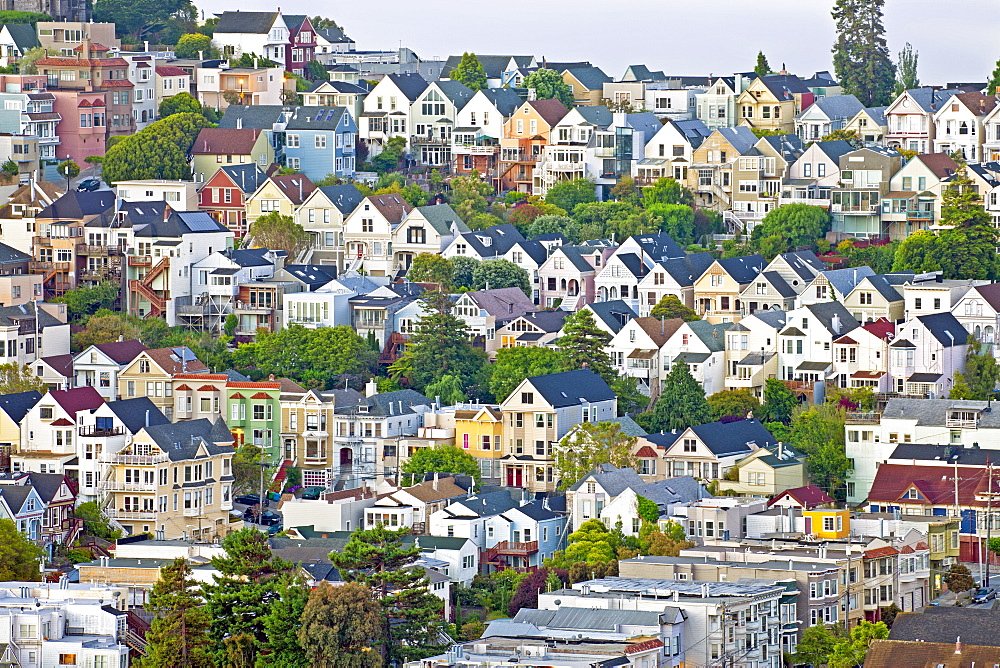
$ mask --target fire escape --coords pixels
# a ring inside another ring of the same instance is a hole
[[[166,310],[166,302],[169,297],[160,293],[168,290],[157,291],[153,286],[154,281],[159,277],[166,274],[169,268],[169,257],[163,257],[139,280],[133,279],[129,281],[130,301],[130,309],[133,315],[140,316],[140,310],[137,305],[141,299],[150,303],[149,311],[143,315],[147,319],[163,315]],[[152,265],[152,257],[134,256],[129,258],[129,265],[137,267],[148,266]]]

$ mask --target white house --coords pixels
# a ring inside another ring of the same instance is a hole
[[[911,318],[898,327],[894,338],[890,345],[890,365],[889,372],[895,385],[894,391],[902,394],[944,397],[953,388],[955,372],[964,372],[969,333],[952,313],[944,312]]]
[[[933,121],[935,132],[933,144],[934,151],[949,154],[959,152],[966,161],[973,162],[981,161],[983,154],[982,149],[985,137],[985,127],[984,122],[997,105],[998,99],[996,94],[985,95],[977,91],[953,94],[933,115]]]
[[[92,386],[107,400],[111,400],[121,395],[118,388],[118,373],[140,353],[147,349],[139,340],[132,340],[92,345],[73,358],[74,381],[75,387]]]

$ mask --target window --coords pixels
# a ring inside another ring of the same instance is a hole
[[[286,134],[286,148],[300,148],[300,136],[297,134]]]
[[[521,398],[521,402],[525,404],[533,404],[533,392],[523,392]]]
[[[320,149],[325,149],[327,146],[327,135],[315,135],[314,142],[315,148]]]

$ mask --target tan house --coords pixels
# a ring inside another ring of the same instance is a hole
[[[233,496],[233,436],[220,417],[215,422],[205,419],[144,427],[133,438],[132,442],[115,454],[107,456],[108,470],[101,484],[105,513],[129,535],[158,532],[163,540],[187,537],[211,542],[225,536],[230,530],[229,517]]]
[[[181,374],[208,374],[209,369],[197,359],[191,350],[185,346],[176,348],[162,348],[143,351],[130,363],[119,372],[119,387],[124,399],[140,397],[148,397],[169,420],[177,419],[174,413],[174,376]]]
[[[805,457],[788,446],[779,444],[760,448],[736,463],[728,472],[727,476],[718,483],[719,492],[741,496],[768,498],[787,490],[802,487],[807,484]]]
[[[873,322],[881,318],[885,318],[891,322],[896,322],[904,317],[905,303],[903,296],[885,276],[876,275],[866,277],[860,281],[854,289],[846,295],[843,304],[860,323]]]
[[[600,106],[602,102],[604,84],[613,80],[598,67],[579,67],[567,69],[562,72],[562,80],[572,89],[575,106]]]
[[[212,176],[223,166],[238,164],[257,164],[263,169],[274,162],[274,152],[266,133],[258,129],[239,129],[203,128],[191,148],[192,164],[192,173],[204,180]]]
[[[741,296],[750,284],[758,278],[767,263],[763,256],[757,254],[742,257],[716,260],[695,282],[694,287],[695,310],[703,318],[714,324],[725,322],[738,322],[743,314],[743,304]]]
[[[693,152],[690,165],[687,171],[687,187],[694,193],[696,206],[727,212],[732,206],[734,189],[733,168],[736,161],[740,156],[758,155],[753,149],[758,139],[748,127],[727,127],[717,129],[702,142]]]
[[[413,208],[399,194],[390,193],[366,197],[343,221],[343,235],[346,252],[344,262],[346,267],[357,270],[362,267],[370,276],[389,276],[395,268],[393,264],[393,233],[409,215]],[[420,237],[426,239],[426,232]]]
[[[864,143],[882,143],[888,128],[888,124],[885,114],[886,107],[874,107],[861,109],[855,116],[848,120],[843,129],[847,132],[855,132]]]
[[[247,198],[246,211],[246,221],[249,226],[260,217],[268,213],[275,212],[285,215],[294,217],[297,211],[316,187],[304,174],[294,174],[284,175],[274,174],[264,181],[256,191]],[[295,258],[289,258],[289,263],[293,262]]]
[[[776,130],[786,134],[795,134],[795,116],[812,103],[814,95],[796,75],[778,74],[755,78],[737,98],[737,108],[741,126],[765,130]]]
[[[532,186],[535,167],[548,143],[551,130],[568,112],[565,106],[556,99],[527,101],[505,122],[503,136],[500,140],[500,160],[496,178],[494,182],[500,190],[509,189],[530,193]]]

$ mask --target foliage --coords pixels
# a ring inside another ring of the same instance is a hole
[[[475,619],[462,625],[461,630],[461,637],[465,640],[475,640],[481,638],[486,628],[485,624],[481,620]]]
[[[829,212],[821,207],[795,203],[784,205],[773,209],[766,214],[759,225],[755,226],[751,235],[751,244],[759,245],[762,239],[775,235],[781,237],[784,248],[806,245],[812,245],[830,229],[831,219]]]
[[[524,232],[525,237],[531,239],[543,234],[549,234],[554,233],[563,235],[570,243],[578,243],[583,240],[580,234],[580,225],[571,217],[563,215],[553,215],[547,214],[538,216],[527,227]]]
[[[667,234],[680,243],[689,243],[694,240],[695,228],[695,212],[691,207],[685,204],[668,204],[656,203],[648,206],[646,210],[649,214],[660,218],[659,229]]]
[[[37,61],[45,58],[48,54],[46,48],[40,47],[33,47],[24,52],[18,61],[17,66],[21,74],[38,74]]]
[[[572,88],[564,82],[560,73],[551,69],[541,68],[525,77],[522,86],[528,89],[535,89],[535,96],[537,100],[548,99],[557,99],[568,109],[572,108],[574,103]]]
[[[1000,60],[998,60],[995,68],[991,74],[986,90],[988,94],[996,93],[1000,88]]]
[[[937,271],[941,270],[940,259],[941,250],[939,237],[931,231],[925,230],[919,230],[908,235],[899,245],[894,256],[893,271],[913,271],[919,273]]]
[[[276,211],[272,211],[258,218],[250,227],[250,234],[256,247],[274,250],[282,250],[286,252],[289,260],[294,260],[300,252],[308,248],[311,243],[311,235],[298,223],[290,216],[284,215]]]
[[[963,377],[969,388],[968,396],[963,398],[975,400],[986,400],[994,396],[997,384],[1000,379],[1000,366],[990,351],[978,342],[974,341],[970,346],[966,361],[965,370]],[[956,373],[955,385],[957,386],[959,373]]]
[[[226,317],[222,328],[225,335],[229,337],[233,337],[239,324],[239,316],[234,313],[229,313]]]
[[[759,76],[762,77],[770,74],[771,70],[766,57],[761,50],[757,56],[756,64],[753,71]]]
[[[847,266],[852,267],[867,266],[877,273],[887,273],[891,271],[896,253],[900,245],[900,241],[893,241],[888,244],[882,245],[869,245],[863,249],[852,246],[846,249],[844,253],[847,259]]]
[[[888,606],[881,608],[881,617],[880,619],[890,630],[896,617],[903,610],[894,602]]]
[[[918,60],[918,52],[914,51],[910,43],[908,41],[900,52],[898,52],[898,58],[896,72],[896,80],[893,95],[898,96],[906,90],[916,89],[920,87],[920,82],[917,74]]]
[[[566,357],[566,370],[580,369],[585,367],[598,374],[609,384],[618,377],[607,349],[612,337],[610,333],[598,327],[592,311],[588,309],[580,309],[565,318],[558,344]]]
[[[861,621],[858,625],[852,628],[847,638],[841,640],[837,643],[827,661],[828,668],[853,668],[864,664],[867,652],[874,640],[888,638],[889,630],[884,622],[875,622]]]
[[[789,423],[792,413],[798,402],[794,393],[780,380],[774,378],[765,380],[764,395],[764,403],[762,409],[762,421],[771,421]]]
[[[822,142],[841,140],[846,141],[851,144],[854,148],[860,148],[863,144],[861,136],[854,130],[847,130],[842,128],[833,130],[829,133],[821,138]]]
[[[468,398],[464,392],[460,380],[456,377],[449,375],[444,375],[437,381],[426,386],[425,391],[428,397],[433,398],[439,398],[442,405],[453,405],[459,403],[468,401]]]
[[[451,473],[471,476],[478,482],[481,476],[480,469],[477,460],[462,449],[452,445],[438,445],[431,448],[418,448],[401,467],[401,472],[406,474],[405,481],[408,486],[424,480],[424,473]]]
[[[833,49],[833,59],[836,75],[843,89],[843,94],[854,94],[865,107],[885,106],[890,102],[895,80],[896,68],[891,59],[886,43],[884,26],[882,21],[884,0],[836,0],[832,13],[836,28],[837,40]]]
[[[599,563],[606,563],[616,559],[617,549],[623,543],[620,535],[608,530],[604,523],[598,519],[591,519],[584,522],[572,533],[567,538],[567,549],[561,554],[557,553],[552,562],[572,563],[583,562],[588,564]]]
[[[567,359],[563,351],[553,348],[533,347],[513,347],[500,349],[492,366],[489,383],[492,394],[500,401],[510,395],[525,378],[556,373],[564,370],[567,365]]]
[[[532,294],[531,278],[526,270],[506,259],[497,259],[495,260],[485,260],[478,263],[473,271],[472,278],[472,287],[477,290],[516,287],[521,289],[524,294],[530,298]]]
[[[456,256],[447,260],[452,264],[453,270],[453,277],[452,282],[455,289],[467,288],[471,290],[473,283],[473,274],[479,261],[474,258],[466,256]]]
[[[0,24],[28,24],[35,27],[38,22],[43,22],[52,21],[53,17],[49,14],[43,13],[13,10],[0,11]]]
[[[179,113],[154,122],[136,134],[126,137],[107,150],[102,167],[102,177],[109,185],[124,180],[151,179],[190,180],[190,167],[187,161],[187,155],[201,129],[208,127],[210,121],[201,113]],[[150,156],[156,156],[156,160],[150,160]]]
[[[451,80],[458,81],[474,91],[478,91],[487,87],[487,76],[483,66],[474,53],[465,52],[457,66],[450,72],[449,77]]]
[[[809,408],[809,409],[796,414],[792,421],[788,440],[791,446],[806,455],[806,468],[811,482],[835,499],[843,501],[846,497],[846,479],[852,468],[849,460],[846,455],[844,437],[845,411],[838,406],[828,403]]]
[[[566,211],[573,211],[578,204],[597,202],[594,182],[588,179],[581,178],[568,181],[562,181],[549,188],[545,197],[545,202],[558,207]]]
[[[234,481],[233,486],[234,490],[245,493],[259,490],[261,477],[261,464],[264,464],[263,449],[251,443],[245,443],[238,447],[233,457],[232,462]],[[266,478],[267,471],[264,472]]]
[[[47,390],[47,386],[44,381],[33,374],[31,368],[26,364],[20,365],[16,363],[0,363],[0,395],[36,390],[44,394]]]
[[[406,146],[407,140],[403,137],[395,136],[388,139],[383,147],[383,149],[378,155],[371,159],[371,164],[374,170],[381,174],[397,169],[406,151]]]
[[[219,54],[218,49],[212,46],[212,40],[210,36],[199,33],[182,35],[179,39],[174,49],[177,58],[186,59],[197,59],[201,53],[205,59],[217,58]]]
[[[110,281],[106,281],[94,286],[83,286],[66,291],[62,296],[54,298],[50,301],[66,304],[70,319],[75,321],[91,315],[101,309],[112,309],[120,294],[121,286],[117,283]]]
[[[684,429],[692,425],[698,425],[710,422],[712,413],[705,397],[704,390],[692,376],[687,364],[683,362],[675,362],[662,383],[661,393],[652,409],[639,415],[635,420],[649,433],[663,430]]]
[[[839,640],[845,637],[845,632],[842,626],[838,625],[829,626],[819,623],[805,629],[802,634],[802,638],[797,645],[794,660],[794,665],[804,665],[819,666],[825,663],[832,654]]]
[[[956,563],[951,566],[948,571],[943,577],[943,581],[947,584],[949,590],[954,592],[959,593],[975,588],[975,581],[971,575],[970,570],[964,564]]]
[[[420,556],[420,546],[403,547],[402,540],[410,529],[390,530],[380,524],[369,530],[356,530],[341,551],[330,553],[329,558],[346,582],[356,582],[370,588],[375,600],[380,603],[382,634],[378,644],[383,661],[419,658],[436,654],[440,649],[435,645],[441,624],[440,613],[442,601],[429,592],[424,569],[412,565]]]
[[[679,556],[680,550],[694,547],[694,543],[688,540],[681,525],[677,522],[669,521],[661,528],[657,524],[645,523],[640,532],[639,545],[641,554],[648,556]]]
[[[559,489],[565,489],[580,480],[600,464],[609,463],[619,468],[635,467],[638,461],[633,452],[637,441],[637,437],[625,435],[619,423],[609,422],[593,423],[584,421],[562,438],[554,452],[555,471],[559,479]]]
[[[197,583],[193,579],[190,564],[182,557],[160,568],[160,576],[150,592],[147,608],[154,616],[146,637],[148,644],[146,655],[140,658],[136,663],[139,668],[211,668],[215,665],[211,651],[212,642],[208,632],[211,621],[197,590]]]
[[[306,646],[299,643],[299,634],[304,611],[310,594],[305,581],[301,576],[285,572],[274,581],[274,589],[276,596],[267,613],[262,618],[269,653],[266,662],[285,668],[306,668],[311,665],[307,662],[305,652]],[[259,659],[258,666],[263,661]]]
[[[325,581],[312,590],[304,610],[298,638],[310,666],[343,666],[353,668],[380,668],[383,664],[382,656],[371,648],[381,644],[383,630],[381,605],[373,598],[371,589],[363,584],[351,583],[335,587]]]
[[[67,180],[67,188],[68,190],[70,180],[79,176],[81,169],[79,165],[72,160],[66,160],[58,164],[57,168],[57,172]]]
[[[305,74],[305,78],[312,81],[329,81],[329,73],[325,65],[316,60],[311,60],[306,63]]]
[[[471,175],[454,177],[451,181],[451,193],[449,202],[458,215],[464,220],[469,220],[476,214],[485,213],[487,209],[487,202],[486,197],[494,193],[492,186],[481,179],[477,172]]]
[[[650,311],[650,317],[665,320],[679,318],[687,322],[696,321],[701,319],[694,310],[684,305],[676,295],[666,294]]]
[[[420,253],[414,258],[407,274],[408,279],[412,282],[440,284],[446,290],[451,288],[455,270],[454,266],[450,261],[435,253]]]
[[[99,0],[94,6],[94,22],[114,23],[120,33],[129,33],[138,41],[142,41],[150,32],[154,32],[176,12],[180,11],[186,4],[186,0]]]
[[[18,530],[16,524],[10,519],[2,518],[0,522],[0,580],[5,581],[37,581],[41,579],[40,566],[40,559],[44,557],[45,553],[43,549],[32,542]]]
[[[121,531],[111,529],[106,516],[104,515],[96,501],[91,501],[82,503],[75,509],[74,513],[76,517],[82,519],[84,524],[84,532],[89,535],[111,541],[120,537]]]
[[[180,113],[189,113],[200,114],[205,117],[209,123],[214,123],[217,119],[217,114],[214,109],[201,105],[188,91],[181,91],[181,92],[164,99],[159,106],[158,112],[161,119]]]
[[[977,190],[968,174],[968,168],[964,160],[957,158],[958,168],[942,193],[942,212],[940,225],[951,227],[942,231],[939,238],[940,262],[946,278],[965,279],[989,279],[997,276],[998,262],[995,250],[998,243],[998,232],[992,224],[990,214],[986,212]]]
[[[727,416],[737,416],[745,419],[749,414],[760,415],[761,405],[757,397],[748,389],[732,389],[721,391],[707,397],[707,402],[712,414],[713,419],[718,420]]]

